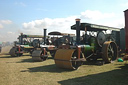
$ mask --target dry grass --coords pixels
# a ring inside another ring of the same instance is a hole
[[[100,66],[92,64],[88,65],[83,65],[77,70],[72,71],[70,70],[61,69],[56,67],[53,60],[51,59],[49,59],[43,62],[33,62],[31,58],[28,54],[23,55],[25,56],[17,57],[11,57],[8,55],[0,55],[0,85],[127,85],[128,83],[128,63],[126,66],[124,63],[120,62],[116,62],[109,64],[102,65]]]

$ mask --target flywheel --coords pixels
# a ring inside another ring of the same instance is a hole
[[[106,37],[104,33],[101,31],[99,33],[98,31],[97,37],[97,41],[99,46],[102,47],[105,41],[106,41]]]
[[[34,39],[36,40],[33,40],[32,44],[34,48],[36,48],[40,47],[40,41],[38,39]]]
[[[107,41],[103,44],[102,51],[102,57],[105,63],[109,63],[116,60],[118,56],[118,48],[116,43],[112,41]]]

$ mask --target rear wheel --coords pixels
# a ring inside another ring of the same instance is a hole
[[[118,56],[118,49],[116,43],[112,41],[107,41],[103,44],[102,51],[102,57],[105,63],[109,63],[116,60]]]
[[[83,63],[83,61],[79,61],[79,59],[77,57],[77,51],[74,51],[74,52],[72,56],[72,66],[76,69],[78,69]],[[80,53],[80,58],[83,58],[83,56],[81,52]]]

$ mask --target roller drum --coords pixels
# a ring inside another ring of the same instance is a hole
[[[11,47],[9,54],[14,57],[17,56],[16,53],[16,48],[14,46],[12,49]]]
[[[78,68],[82,63],[82,61],[79,61],[76,56],[77,51],[76,53],[75,49],[60,49],[58,50],[57,50],[54,58],[56,66],[61,68],[72,69],[73,70],[74,69],[78,69]],[[78,60],[78,61],[77,62],[77,60]]]
[[[23,52],[20,52],[17,50],[20,49],[22,51],[21,48],[13,47],[9,50],[11,51],[9,53],[12,57],[21,56],[23,55]]]
[[[32,53],[32,59],[35,61],[43,61],[47,59],[48,57],[48,56],[43,54],[42,50],[34,50]]]

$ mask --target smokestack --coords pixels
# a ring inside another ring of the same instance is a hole
[[[128,9],[124,11],[125,19],[125,41],[126,49],[128,52]]]
[[[79,44],[80,44],[80,19],[75,19],[76,21],[76,43]]]
[[[19,35],[19,41],[22,46],[23,42],[23,34],[22,32],[20,37]]]
[[[70,39],[70,34],[68,34],[68,41],[69,45],[71,40]]]
[[[44,46],[46,43],[46,30],[48,29],[44,29]]]

